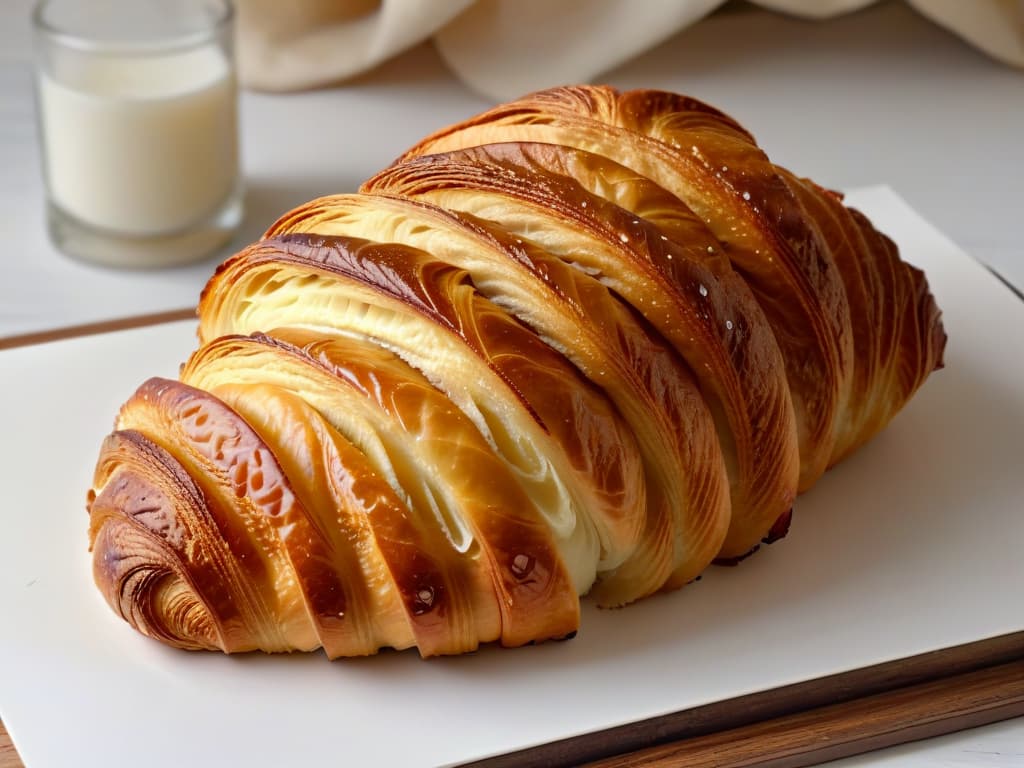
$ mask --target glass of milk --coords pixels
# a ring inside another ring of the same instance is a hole
[[[237,135],[237,93],[232,54],[233,9],[229,0],[40,0],[33,13],[37,58],[37,99],[49,231],[54,242],[66,254],[95,263],[121,267],[158,267],[198,260],[217,251],[230,237],[242,218],[242,196]]]

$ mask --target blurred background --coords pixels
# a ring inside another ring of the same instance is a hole
[[[547,5],[547,22],[540,21],[537,3],[521,3],[538,32],[527,41],[529,17],[510,19],[516,4],[482,3],[492,9],[469,8],[492,37],[507,24],[512,45],[503,45],[499,64],[485,66],[487,57],[467,34],[457,11],[469,1],[433,4],[456,20],[447,26],[424,10],[412,23],[379,18],[387,3],[336,4],[335,18],[294,12],[301,5],[241,0],[239,30],[247,36],[238,50],[244,82],[261,88],[303,88],[283,93],[244,88],[240,97],[241,164],[245,184],[245,215],[239,232],[227,249],[191,266],[154,271],[113,270],[68,260],[47,240],[34,105],[30,0],[4,0],[0,5],[0,229],[6,241],[0,296],[0,337],[193,305],[210,269],[227,253],[256,238],[282,211],[320,194],[351,190],[420,137],[493,104],[522,85],[532,88],[562,83],[561,76],[598,67],[590,80],[627,88],[648,87],[682,91],[721,107],[750,129],[773,160],[834,189],[887,183],[968,252],[1024,284],[1024,261],[1018,233],[1024,195],[1024,71],[995,58],[922,15],[904,0],[882,0],[864,8],[816,21],[733,0],[701,19],[702,12],[721,4],[712,0],[691,3],[599,3],[644,8],[645,14],[664,11],[668,20],[630,33],[629,17],[614,13],[585,23],[555,15],[556,3]],[[1024,11],[1020,2],[996,2],[1005,12],[1000,45],[1024,47]],[[592,42],[570,56],[556,43],[579,35]],[[865,3],[809,3],[821,9]],[[944,4],[979,9],[982,2]],[[629,57],[629,47],[651,43]],[[337,74],[366,67],[362,74]],[[471,88],[452,68],[474,82]],[[602,58],[615,65],[600,70]]]

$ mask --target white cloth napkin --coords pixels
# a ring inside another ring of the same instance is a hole
[[[453,72],[473,89],[496,100],[507,99],[554,83],[585,82],[656,45],[715,10],[724,0],[438,0],[236,0],[239,13],[238,64],[244,86],[262,90],[289,90],[321,86],[353,77],[430,37]],[[999,60],[1024,68],[1024,0],[905,0],[919,12]],[[752,0],[764,8],[812,19],[826,18],[866,7],[877,0]]]

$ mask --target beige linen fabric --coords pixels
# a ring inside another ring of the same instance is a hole
[[[259,90],[289,90],[328,85],[357,75],[431,37],[451,70],[472,88],[494,99],[505,99],[554,84],[587,81],[660,43],[683,28],[697,23],[726,0],[288,0],[236,0],[239,17],[238,58],[243,85]],[[1024,68],[1024,0],[905,0],[920,13],[1002,62]],[[823,19],[869,6],[876,0],[752,0],[763,8],[811,19]]]

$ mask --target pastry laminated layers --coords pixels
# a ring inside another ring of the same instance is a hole
[[[743,127],[711,107],[676,94],[583,86],[540,91],[429,136],[354,193],[321,198],[287,213],[256,243],[223,262],[204,289],[199,306],[199,348],[181,368],[179,380],[147,380],[123,407],[101,452],[88,502],[95,581],[113,609],[142,633],[182,648],[242,651],[324,650],[331,658],[415,646],[423,656],[463,653],[492,641],[510,647],[575,634],[581,595],[615,607],[692,581],[715,560],[735,562],[787,530],[794,497],[885,425],[940,363],[946,334],[922,273],[901,261],[895,245],[837,195],[772,164]]]

